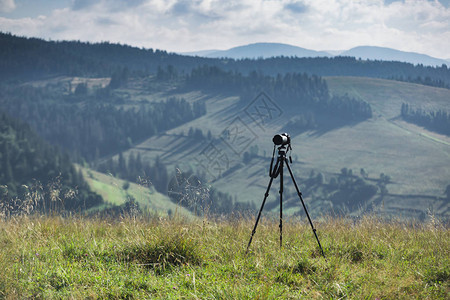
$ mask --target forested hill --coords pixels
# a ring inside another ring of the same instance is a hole
[[[67,209],[71,210],[84,209],[98,205],[102,202],[102,198],[90,191],[81,173],[76,171],[67,154],[60,152],[57,147],[52,146],[45,142],[26,124],[9,116],[0,110],[0,212],[5,211],[12,213],[40,209],[45,211],[58,209]]]
[[[204,65],[217,66],[225,70],[237,71],[246,74],[256,70],[268,75],[275,75],[295,72],[313,74],[321,76],[362,76],[400,80],[441,87],[450,88],[450,71],[446,65],[439,67],[429,67],[398,62],[374,61],[359,60],[352,57],[312,58],[280,57],[254,60],[250,59],[239,60],[227,59],[218,59],[184,56],[160,50],[142,49],[125,45],[113,44],[107,42],[94,44],[77,41],[47,41],[40,39],[19,37],[5,33],[0,33],[0,80],[5,81],[35,79],[43,76],[66,75],[76,76],[109,77],[120,69],[126,68],[133,72],[141,73],[146,75],[156,73],[159,66],[164,68],[170,65],[175,66],[180,73],[188,73],[194,68]]]
[[[157,66],[171,64],[176,65],[183,69],[189,69],[198,64],[206,62],[207,59],[191,58],[152,49],[141,49],[125,45],[113,44],[107,42],[94,44],[77,41],[47,41],[40,39],[18,37],[10,34],[0,33],[0,80],[9,80],[14,79],[18,80],[35,79],[44,76],[65,75],[95,77],[111,76],[116,71],[125,67],[131,70],[149,73],[156,71]]]

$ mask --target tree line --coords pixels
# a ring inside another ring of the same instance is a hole
[[[427,111],[420,108],[415,108],[406,103],[402,103],[401,110],[401,117],[405,120],[409,122],[413,123],[428,129],[432,131],[450,136],[450,114],[446,111],[442,110],[434,111]]]
[[[409,82],[424,85],[442,88],[450,89],[450,83],[446,82],[440,78],[438,78],[434,79],[428,76],[424,77],[418,76],[414,78],[410,76],[405,77],[401,76],[397,76],[399,77],[393,77],[389,79],[391,79],[404,82]]]
[[[398,78],[416,83],[428,85],[428,81],[417,82],[416,78],[428,78],[432,82],[442,82],[446,86],[450,85],[450,69],[444,64],[440,66],[425,66],[421,64],[415,65],[410,63],[391,61],[367,60],[362,60],[354,57],[339,56],[335,57],[316,57],[312,58],[280,57],[261,59],[256,61],[248,59],[240,60],[233,62],[228,61],[223,64],[225,69],[233,70],[237,70],[243,73],[248,73],[254,70],[260,70],[269,75],[275,76],[279,73],[282,74],[296,72],[301,73],[314,74],[320,76],[352,76],[391,79]]]

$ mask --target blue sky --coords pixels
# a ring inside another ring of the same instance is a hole
[[[289,44],[316,50],[341,50],[363,45],[369,45],[393,48],[405,51],[418,52],[441,58],[450,58],[450,0],[256,0],[118,0],[0,0],[0,31],[7,32],[23,36],[38,37],[54,40],[77,40],[94,42],[107,41],[149,48],[180,52],[194,51],[208,49],[226,49],[236,46],[259,42],[273,42]]]

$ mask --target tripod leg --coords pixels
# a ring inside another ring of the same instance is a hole
[[[260,219],[263,208],[265,204],[266,200],[269,195],[269,191],[273,181],[274,177],[272,176],[271,176],[266,192],[260,209],[258,215],[253,229],[251,235],[246,251],[246,255],[247,254],[252,241],[252,239],[256,231],[257,226]]]
[[[280,200],[280,215],[279,220],[280,238],[280,249],[282,246],[282,225],[283,219],[282,210],[282,206],[283,188],[283,170],[284,166],[283,165],[283,160],[281,160],[280,165],[280,188],[279,192]]]
[[[301,193],[295,180],[294,176],[287,160],[286,158],[285,160],[286,164],[293,182],[295,186],[297,192],[303,206],[303,207],[308,219],[318,244],[321,251],[322,256],[325,258],[324,252],[320,242],[313,224],[308,212],[306,206],[302,197],[302,193]]]

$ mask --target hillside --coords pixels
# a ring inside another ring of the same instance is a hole
[[[450,210],[449,203],[444,194],[450,176],[449,163],[450,138],[426,130],[398,119],[402,102],[421,104],[428,108],[447,108],[450,90],[377,79],[342,77],[326,78],[332,94],[349,93],[371,104],[374,109],[374,116],[368,120],[336,128],[311,130],[292,135],[294,163],[292,167],[303,189],[309,188],[304,183],[310,178],[311,172],[322,173],[326,180],[336,177],[343,168],[352,169],[357,176],[362,168],[368,175],[367,181],[375,184],[383,172],[392,179],[387,186],[388,193],[384,195],[377,194],[360,208],[364,210],[375,208],[383,213],[398,213],[408,216],[423,217],[429,209],[437,214],[448,217]],[[272,148],[272,138],[275,133],[284,131],[286,123],[297,115],[296,105],[280,106],[279,114],[261,128],[245,112],[247,105],[251,105],[253,99],[248,99],[243,103],[236,97],[207,96],[198,92],[179,95],[190,101],[206,100],[208,114],[195,120],[151,138],[131,149],[127,153],[140,153],[143,158],[151,160],[159,155],[167,164],[169,169],[176,167],[186,170],[196,170],[205,172],[208,179],[219,190],[230,193],[240,201],[252,202],[259,206],[269,179],[268,170]],[[223,129],[234,127],[243,130],[248,140],[236,154],[223,140]],[[321,194],[311,191],[303,194],[308,204],[318,212],[329,207],[329,203],[320,203]],[[211,132],[212,139],[194,140],[188,136],[189,127]],[[213,150],[222,157],[221,165],[214,165],[214,161],[208,162],[207,152]],[[299,211],[300,206],[294,204],[286,206],[292,212]],[[273,187],[270,199],[274,199],[279,195]],[[286,185],[292,194],[293,187],[288,179]],[[256,154],[251,156],[244,154],[252,151]],[[295,195],[290,195],[291,200],[295,202]]]
[[[77,166],[77,168],[81,170],[83,175],[92,191],[96,192],[104,199],[104,203],[101,207],[97,207],[90,212],[100,211],[106,208],[112,208],[117,206],[121,206],[131,199],[134,199],[139,206],[139,208],[147,213],[153,213],[156,215],[166,216],[175,215],[186,217],[192,217],[192,214],[186,209],[172,202],[167,195],[164,195],[156,191],[154,187],[148,182],[143,182],[139,184],[118,179],[110,175],[94,171],[94,170]]]
[[[204,102],[206,113],[174,125],[159,132],[146,132],[150,137],[122,150],[124,158],[129,158],[131,154],[144,162],[152,163],[159,159],[168,171],[169,178],[157,186],[166,195],[169,183],[175,176],[176,169],[183,173],[193,172],[201,175],[201,181],[206,190],[210,187],[227,194],[237,203],[246,203],[255,208],[259,207],[269,180],[268,174],[274,134],[286,131],[292,135],[293,147],[293,169],[308,206],[314,215],[322,213],[349,213],[354,216],[374,210],[383,215],[401,215],[405,217],[425,218],[429,210],[438,216],[448,218],[450,211],[445,192],[450,176],[448,169],[450,138],[424,129],[416,125],[405,122],[399,117],[401,105],[405,102],[429,110],[447,109],[450,90],[388,80],[356,77],[325,77],[330,94],[351,97],[370,104],[372,111],[372,118],[340,123],[323,123],[318,119],[318,127],[299,129],[297,121],[304,108],[300,103],[280,101],[265,94],[258,94],[254,97],[228,95],[206,90],[186,90],[175,87],[182,81],[174,81],[167,86],[153,77],[142,79],[129,79],[127,84],[111,91],[111,97],[123,99],[115,104],[116,109],[131,108],[159,106],[171,99],[183,99],[191,107]],[[93,177],[85,175],[93,190],[99,193],[109,204],[122,204],[127,197],[127,192],[121,189],[123,182],[111,183],[112,178],[98,173]],[[152,195],[156,190],[145,190],[144,194],[131,193],[141,206],[164,213],[177,209],[166,198]],[[285,178],[285,210],[287,214],[302,213],[294,188],[289,178]],[[253,114],[256,107],[261,107],[263,101],[269,105],[273,115],[263,123]],[[265,210],[277,212],[278,184],[276,179]],[[53,80],[30,82],[34,86],[58,86],[58,82],[67,82],[68,78],[56,78]],[[86,83],[89,89],[96,89],[95,83],[101,79],[76,77],[71,82]],[[225,134],[228,130],[241,132],[237,142]],[[96,164],[108,162],[111,156],[100,157]],[[151,170],[144,174],[153,176]],[[159,183],[151,177],[152,184]],[[118,159],[118,153],[112,159]],[[156,87],[149,90],[148,86]]]

